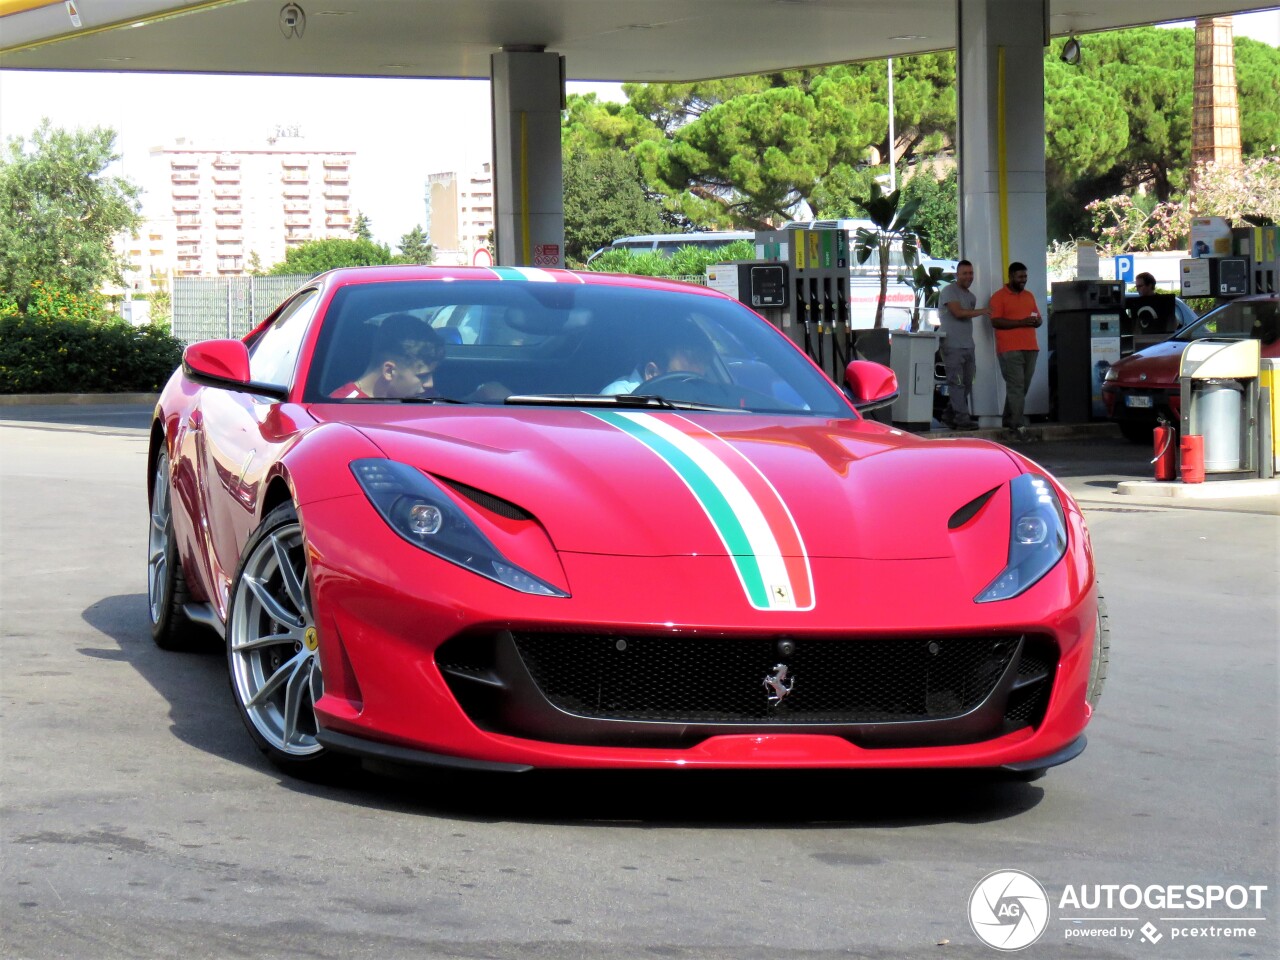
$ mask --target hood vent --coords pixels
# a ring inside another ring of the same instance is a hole
[[[948,529],[954,530],[968,523],[984,506],[999,488],[997,487],[982,494],[957,510],[948,521]]]
[[[498,516],[517,521],[525,521],[534,520],[533,515],[518,506],[479,489],[459,482],[440,477],[439,480],[461,495],[482,508]]]

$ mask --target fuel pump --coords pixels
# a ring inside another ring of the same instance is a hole
[[[824,355],[825,333],[824,329],[822,303],[819,291],[819,282],[817,277],[808,276],[809,294],[809,303],[816,331],[816,336],[814,340],[814,358],[820,368],[824,366]]]
[[[706,270],[708,286],[721,291],[749,306],[779,328],[788,331],[794,326],[792,322],[791,293],[787,264],[762,260],[752,261],[736,261],[711,265]]]
[[[1268,225],[1239,227],[1232,229],[1234,251],[1237,256],[1248,258],[1252,268],[1251,284],[1253,293],[1275,293],[1280,291],[1280,227]]]
[[[845,364],[851,358],[850,339],[849,271],[851,266],[849,232],[834,225],[815,228],[794,228],[777,231],[759,231],[756,235],[757,257],[787,264],[790,271],[797,323],[792,337],[838,383],[843,381]]]

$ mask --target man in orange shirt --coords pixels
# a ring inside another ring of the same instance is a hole
[[[1012,439],[1022,440],[1027,438],[1027,421],[1024,411],[1025,398],[1033,376],[1039,351],[1035,329],[1042,325],[1041,314],[1034,295],[1025,289],[1028,273],[1026,265],[1014,261],[1008,267],[1008,283],[990,296],[988,311],[995,334],[998,360],[1006,387],[1006,397],[1002,420]]]

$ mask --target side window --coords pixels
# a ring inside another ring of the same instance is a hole
[[[1247,317],[1244,308],[1245,304],[1234,302],[1217,311],[1202,325],[1199,336],[1221,337],[1248,336],[1252,317]]]
[[[286,305],[274,323],[264,331],[250,347],[250,372],[253,380],[263,383],[291,385],[301,345],[319,300],[319,291],[313,289],[302,292]]]

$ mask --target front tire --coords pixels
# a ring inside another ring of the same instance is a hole
[[[313,707],[324,691],[318,652],[318,638],[312,607],[302,527],[292,502],[272,509],[249,540],[234,582],[228,613],[226,645],[230,685],[238,711],[252,739],[273,764],[287,773],[308,779],[327,778],[341,763],[316,740],[318,725]]]
[[[163,449],[156,459],[152,483],[147,564],[148,600],[152,637],[157,646],[166,650],[180,651],[192,649],[195,639],[193,625],[186,616],[184,608],[189,599],[186,581],[177,552],[172,513],[169,456]]]

